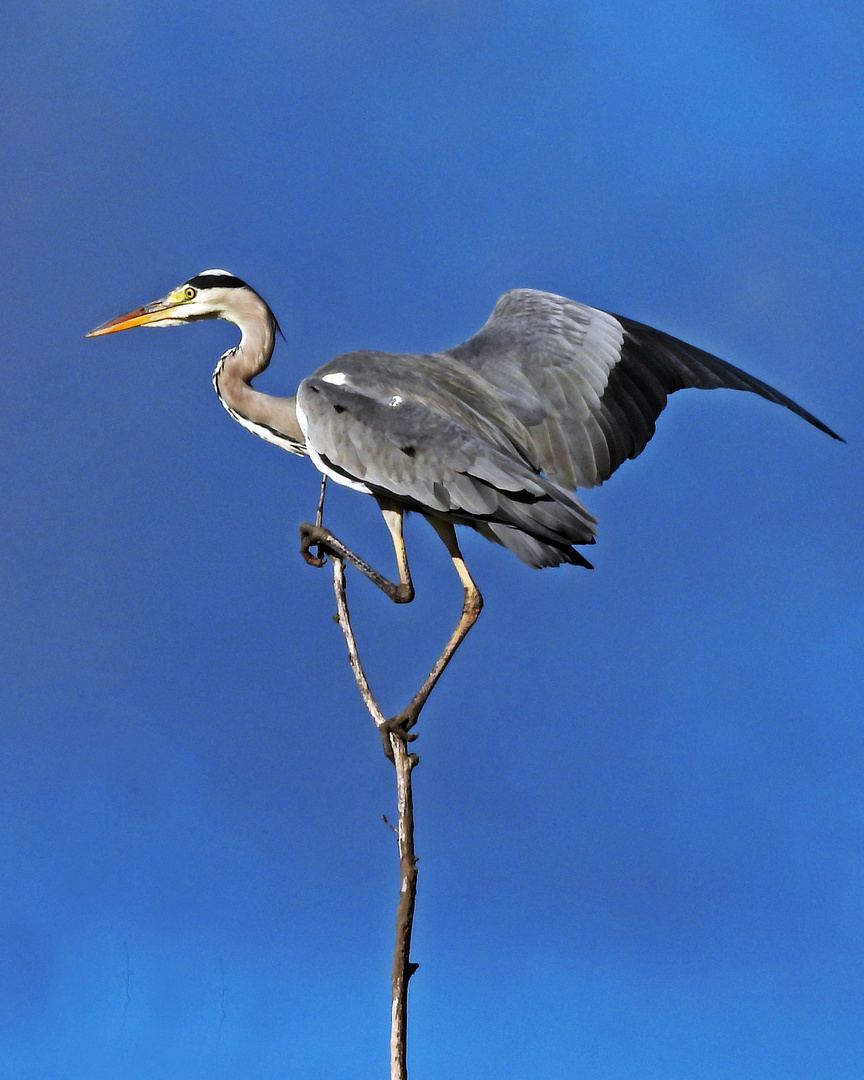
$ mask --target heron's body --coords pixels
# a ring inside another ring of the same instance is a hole
[[[788,408],[833,438],[840,437],[779,391],[718,358],[652,328],[552,294],[522,289],[503,294],[482,330],[461,345],[428,355],[355,352],[333,359],[301,382],[295,399],[259,393],[250,383],[270,363],[279,324],[255,290],[223,270],[211,270],[194,277],[163,299],[98,327],[93,336],[146,324],[163,326],[221,316],[241,328],[241,343],[222,356],[212,378],[222,404],[238,422],[261,437],[296,454],[308,453],[319,470],[338,483],[377,497],[394,540],[400,574],[399,587],[374,578],[396,601],[413,597],[401,532],[403,510],[416,510],[431,520],[450,551],[467,592],[463,619],[440,662],[441,670],[478,613],[481,600],[459,552],[453,525],[468,525],[536,568],[571,563],[590,566],[573,545],[593,544],[597,523],[572,492],[601,484],[625,461],[643,451],[671,392],[686,388],[747,390]]]
[[[319,469],[338,482],[379,497],[387,498],[439,520],[471,525],[487,537],[505,544],[525,561],[536,566],[585,561],[570,545],[593,543],[595,520],[573,496],[543,474],[540,464],[530,451],[530,434],[514,413],[496,398],[492,386],[448,355],[406,356],[356,352],[336,359],[299,384],[296,413],[306,436],[308,450]],[[386,434],[376,441],[376,455],[366,457],[363,449],[378,431]]]

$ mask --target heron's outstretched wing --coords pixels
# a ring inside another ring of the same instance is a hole
[[[642,324],[545,292],[523,289],[502,294],[486,324],[471,339],[441,354],[466,366],[489,382],[529,432],[528,450],[551,479],[567,490],[595,486],[606,480],[626,459],[638,456],[652,436],[669,394],[684,388],[748,390],[786,407],[836,439],[840,437],[785,395],[719,358]]]

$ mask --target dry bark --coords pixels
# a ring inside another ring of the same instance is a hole
[[[400,894],[397,910],[392,976],[390,1059],[390,1080],[407,1080],[407,1049],[408,983],[418,966],[409,959],[417,886],[417,870],[414,846],[414,822],[412,788],[412,772],[418,761],[417,755],[408,752],[405,739],[387,728],[387,721],[372,692],[361,663],[347,605],[344,561],[331,555],[338,621],[347,645],[350,664],[362,698],[376,726],[389,740],[396,775],[398,819],[396,830],[398,841],[400,872]]]

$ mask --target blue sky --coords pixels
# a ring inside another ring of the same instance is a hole
[[[584,500],[601,521],[594,571],[532,571],[473,535],[463,545],[488,606],[423,716],[416,787],[420,869],[410,1047],[412,1080],[446,1077],[600,1080],[858,1080],[864,1048],[862,552],[862,56],[864,21],[853,2],[460,2],[443,0],[173,5],[74,1],[9,7],[0,63],[5,291],[0,798],[0,1075],[1,1080],[305,1080],[378,1077],[385,1071],[391,936],[397,888],[390,767],[356,694],[334,622],[330,578],[299,560],[296,524],[315,513],[315,469],[248,435],[218,407],[208,376],[235,333],[226,323],[84,341],[84,332],[210,266],[227,266],[269,300],[287,334],[261,386],[285,394],[320,363],[349,348],[427,351],[469,337],[508,287],[547,288],[660,327],[722,356],[782,389],[848,438],[841,447],[782,409],[737,393],[676,394],[645,454]],[[419,598],[402,610],[353,579],[349,592],[363,651],[386,708],[402,706],[448,634],[462,599],[448,559],[427,525],[410,520],[407,534]],[[337,491],[327,504],[330,527],[383,567],[391,552],[372,500]]]

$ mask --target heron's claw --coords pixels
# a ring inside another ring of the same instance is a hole
[[[319,568],[325,566],[326,558],[323,552],[326,550],[326,541],[330,534],[324,528],[304,522],[300,524],[300,534],[301,544],[300,553],[308,564]],[[317,546],[318,554],[314,556],[310,550],[312,546]]]
[[[378,727],[385,755],[393,762],[394,754],[391,742],[391,735],[394,735],[406,744],[417,739],[417,734],[409,732],[415,724],[417,718],[406,709],[400,714],[381,723]]]

